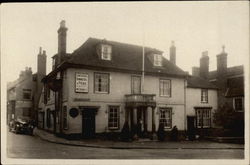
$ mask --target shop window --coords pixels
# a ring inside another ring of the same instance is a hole
[[[201,89],[201,103],[208,103],[208,90],[206,89]]]
[[[243,111],[244,109],[244,98],[242,97],[237,97],[233,99],[233,103],[235,111]]]
[[[31,98],[31,89],[23,89],[23,99],[28,100],[32,99]]]
[[[211,127],[211,109],[196,109],[196,113],[197,127],[200,128],[207,128]]]
[[[120,121],[119,116],[119,106],[109,106],[108,119],[108,128],[111,129],[119,129],[119,119]]]
[[[109,93],[109,74],[105,73],[95,73],[95,85],[94,83],[95,89],[95,93]]]
[[[171,97],[171,80],[161,79],[160,80],[160,96]]]
[[[160,114],[159,119],[159,123],[164,125],[164,128],[171,128],[172,126],[172,108],[160,108],[159,111],[160,111],[159,116]]]
[[[139,76],[132,76],[132,80],[131,84],[132,94],[140,94],[141,92],[141,77]]]

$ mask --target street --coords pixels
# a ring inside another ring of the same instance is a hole
[[[47,159],[244,159],[244,149],[113,149],[97,148],[93,148],[78,146],[72,146],[60,144],[52,143],[43,140],[38,137],[26,135],[16,134],[8,132],[7,135],[7,156],[11,158],[24,158]]]

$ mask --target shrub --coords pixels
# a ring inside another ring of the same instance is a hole
[[[162,123],[160,123],[158,129],[157,134],[159,142],[160,141],[164,141],[166,136],[166,134],[164,128],[164,124]]]
[[[175,125],[171,131],[171,140],[174,141],[178,141],[178,129]]]
[[[121,140],[124,141],[129,141],[130,139],[130,135],[129,126],[128,122],[125,122],[121,132]]]

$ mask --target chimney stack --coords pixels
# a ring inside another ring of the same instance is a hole
[[[223,92],[226,88],[227,70],[227,53],[225,51],[225,47],[223,44],[222,48],[222,52],[221,53],[217,55],[217,80],[218,86]]]
[[[203,79],[208,79],[209,69],[209,60],[208,51],[204,51],[203,53],[202,51],[202,57],[200,59],[200,77],[205,78]]]
[[[170,62],[171,62],[176,65],[176,48],[174,42],[174,41],[171,42],[170,53]]]
[[[200,68],[198,67],[192,67],[192,76],[194,76],[199,77],[200,75]]]
[[[60,64],[64,59],[64,58],[66,55],[66,44],[67,30],[68,30],[65,25],[65,20],[63,20],[60,22],[60,26],[57,32],[58,32],[58,60]]]
[[[37,74],[43,76],[47,75],[46,74],[46,61],[47,55],[46,57],[46,52],[44,49],[43,52],[41,46],[39,49],[39,53],[37,57]]]

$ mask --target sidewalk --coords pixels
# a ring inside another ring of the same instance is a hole
[[[35,128],[33,132],[35,136],[38,136],[42,139],[51,142],[61,144],[77,146],[91,147],[98,148],[102,148],[123,149],[244,149],[244,145],[242,144],[222,143],[207,141],[189,141],[171,142],[167,141],[163,142],[153,141],[145,141],[123,142],[118,142],[103,140],[95,139],[85,140],[69,140],[55,136],[56,135],[47,132],[43,130]]]

